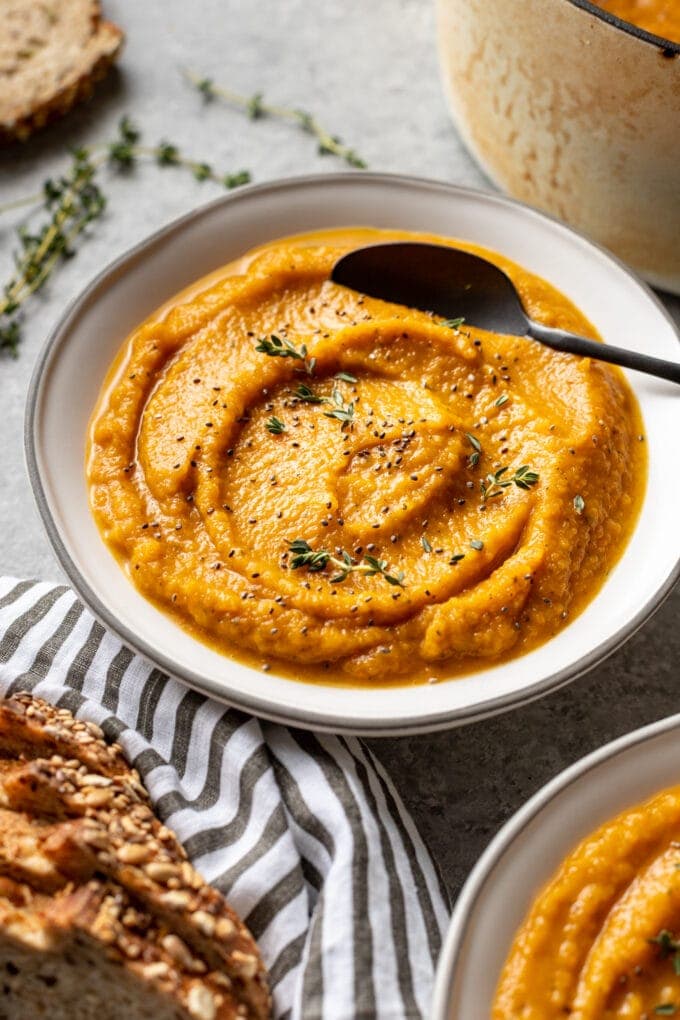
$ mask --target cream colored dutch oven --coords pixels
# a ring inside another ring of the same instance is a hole
[[[585,0],[438,0],[438,32],[444,79],[454,117],[462,137],[487,174],[511,195],[553,214],[594,238],[638,270],[653,285],[680,294],[680,45],[660,39],[605,12]]]

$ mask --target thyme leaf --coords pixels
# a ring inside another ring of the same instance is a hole
[[[516,486],[522,489],[527,490],[539,481],[539,474],[531,469],[527,465],[523,465],[515,471],[512,480]]]
[[[329,398],[324,397],[317,394],[305,383],[300,383],[293,392],[293,395],[300,401],[312,404],[321,404],[327,402]]]
[[[672,933],[666,929],[661,929],[657,935],[648,940],[650,944],[656,944],[659,948],[659,953],[662,959],[665,959],[672,955],[680,952],[680,940],[676,940]]]
[[[276,416],[271,416],[265,423],[265,427],[271,434],[276,435],[284,433],[287,429],[285,423]]]
[[[339,389],[335,386],[332,392],[332,400],[333,406],[332,410],[323,412],[326,417],[337,419],[342,423],[343,430],[352,424],[354,417],[355,407],[354,402],[345,403]]]
[[[482,502],[485,503],[489,500],[502,495],[504,489],[511,485],[511,480],[502,477],[508,472],[508,467],[503,467],[494,473],[489,473],[480,483],[480,488],[482,496]]]
[[[445,319],[439,324],[457,331],[465,322],[465,317],[456,317],[458,318]]]
[[[666,929],[661,929],[657,935],[648,940],[650,944],[654,944],[658,946],[660,956],[662,960],[669,959],[672,964],[674,975],[680,975],[680,940],[676,939],[672,933]],[[675,1004],[669,1003],[664,1003],[657,1006],[654,1011],[656,1015],[675,1015],[677,1008]]]
[[[314,551],[307,541],[302,539],[297,539],[288,543],[290,552],[293,553],[290,563],[291,569],[298,569],[304,567],[313,572],[317,572],[323,570],[332,558],[330,552],[324,550]]]
[[[468,456],[468,467],[474,467],[479,463],[482,453],[482,449],[480,441],[473,434],[466,432],[465,436],[473,449],[473,453]]]

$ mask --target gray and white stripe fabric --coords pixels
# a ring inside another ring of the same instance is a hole
[[[384,771],[361,741],[304,732],[261,721],[196,694],[131,652],[94,620],[68,587],[2,577],[0,581],[0,693],[29,690],[96,723],[121,744],[128,759],[140,771],[161,818],[176,831],[197,869],[226,895],[256,936],[272,979],[275,1017],[287,1020],[408,1020],[427,1016],[435,966],[447,917],[446,898],[431,858]]]

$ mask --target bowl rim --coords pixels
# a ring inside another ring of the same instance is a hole
[[[632,23],[598,6],[590,0],[566,0],[573,5],[595,16],[616,28],[627,33],[656,48],[661,50],[664,56],[680,54],[680,43],[670,40],[647,31]]]
[[[669,324],[680,345],[680,330],[657,296],[627,265],[599,244],[550,215],[502,194],[411,175],[366,171],[344,171],[292,176],[246,186],[187,212],[132,246],[102,269],[69,304],[49,334],[37,358],[29,384],[24,421],[24,454],[29,480],[42,524],[58,561],[73,588],[98,621],[135,652],[195,690],[224,703],[233,703],[221,684],[188,668],[178,669],[171,656],[154,647],[116,618],[81,574],[63,539],[58,522],[52,513],[39,468],[39,430],[43,394],[50,369],[74,322],[98,299],[100,289],[132,269],[145,254],[163,244],[188,223],[212,215],[213,210],[258,193],[265,194],[321,184],[345,186],[353,181],[367,181],[377,185],[398,185],[483,201],[506,207],[519,207],[525,215],[547,221],[591,246],[625,273],[631,286],[636,286]],[[387,714],[367,723],[332,712],[287,706],[282,712],[266,696],[239,688],[238,707],[261,718],[316,731],[367,736],[399,736],[443,730],[481,720],[527,704],[561,688],[598,665],[636,633],[664,602],[680,578],[680,556],[658,589],[628,622],[576,661],[516,691],[498,695],[486,701],[451,710],[419,714],[415,719]]]
[[[676,713],[625,734],[597,748],[565,768],[545,784],[516,811],[493,837],[467,878],[456,901],[437,965],[431,1013],[432,1020],[448,1020],[448,1011],[453,983],[475,906],[496,866],[526,829],[553,799],[596,769],[606,761],[612,761],[632,748],[680,727],[680,713]]]

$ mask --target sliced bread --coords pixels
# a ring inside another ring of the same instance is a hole
[[[95,83],[105,75],[120,49],[124,35],[118,27],[102,18],[99,0],[0,0],[0,142],[26,139],[32,132],[65,113],[77,102],[89,96]]]
[[[5,1020],[31,1020],[42,1015],[57,1020],[264,1020],[271,1014],[265,970],[252,936],[218,891],[208,885],[192,867],[174,834],[156,818],[137,773],[126,765],[119,748],[107,744],[98,728],[27,694],[0,701],[0,1015]]]

